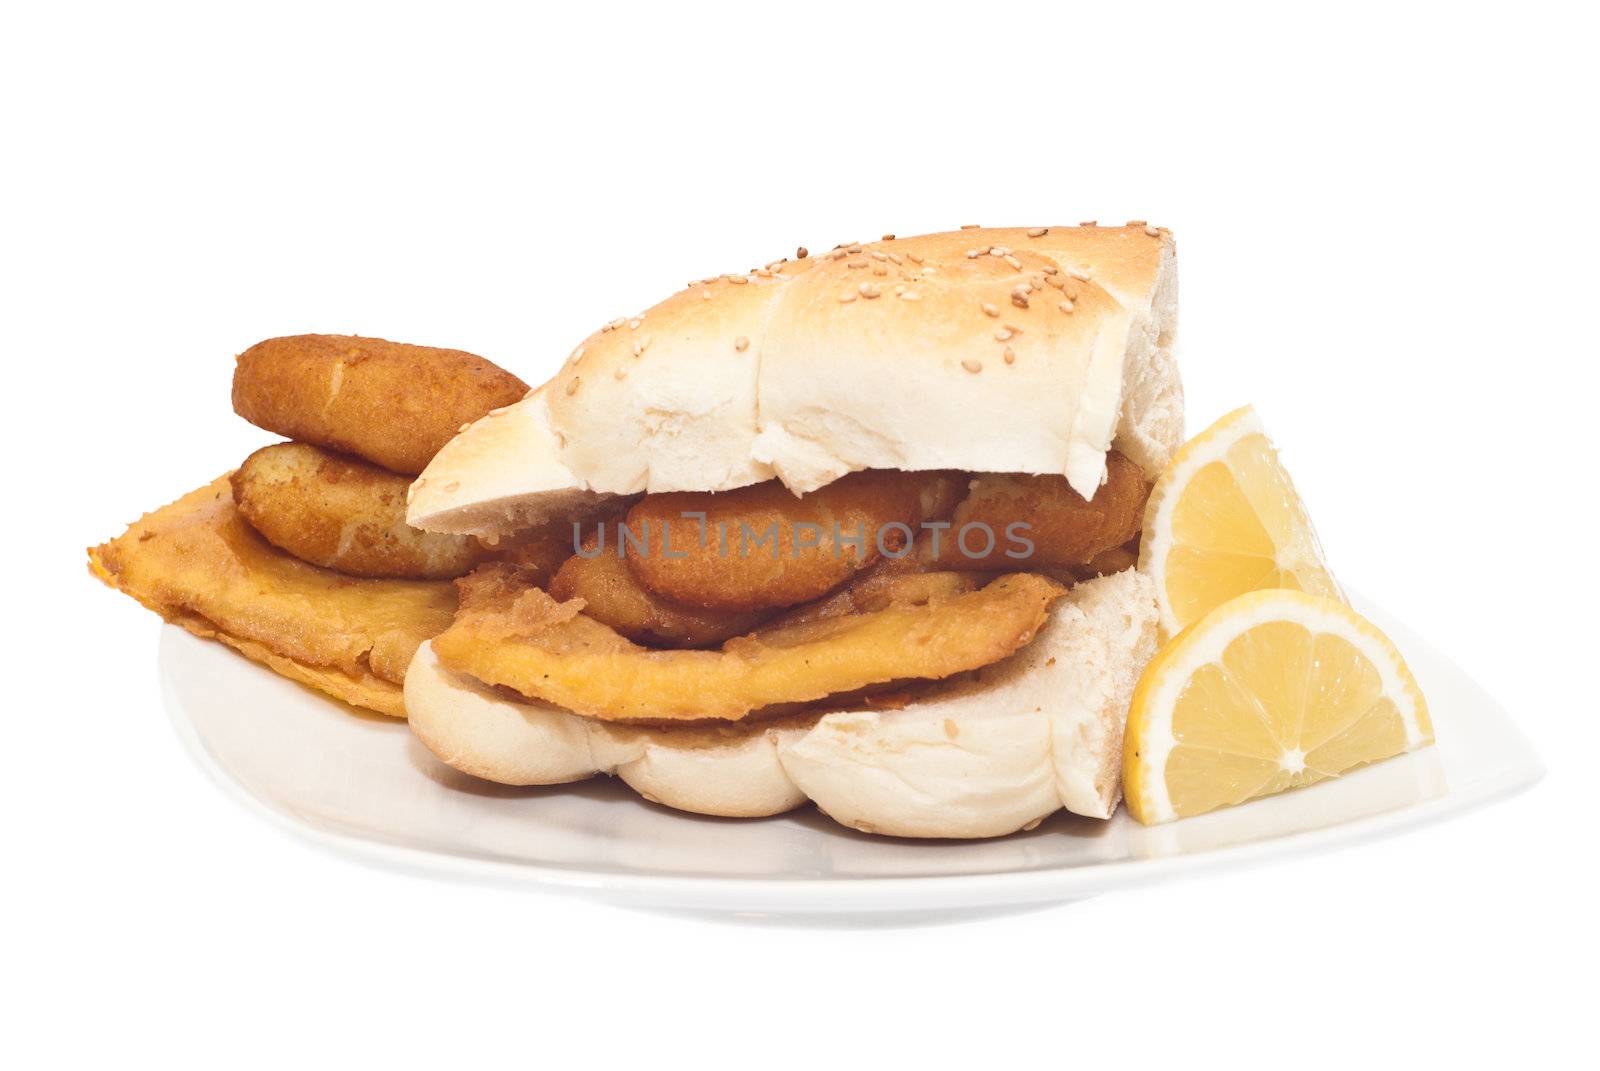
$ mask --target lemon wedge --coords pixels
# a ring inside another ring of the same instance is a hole
[[[1398,650],[1383,633],[1340,600],[1280,589],[1246,593],[1217,608],[1165,646],[1145,670],[1132,699],[1124,751],[1124,790],[1129,811],[1140,823],[1151,824],[1199,814],[1335,776],[1355,767],[1431,744],[1433,732],[1424,697]]]
[[[1287,588],[1343,600],[1341,590],[1324,563],[1321,547],[1306,510],[1252,407],[1233,411],[1182,447],[1155,485],[1147,502],[1139,566],[1156,584],[1162,630],[1169,638],[1232,598],[1246,592],[1270,588]]]

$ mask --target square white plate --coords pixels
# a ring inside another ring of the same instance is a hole
[[[1191,871],[1321,850],[1414,827],[1511,794],[1539,780],[1543,765],[1500,707],[1457,667],[1394,621],[1364,605],[1363,610],[1396,641],[1425,689],[1439,744],[1299,791],[1161,827],[1143,828],[1121,812],[1107,823],[1059,813],[1034,830],[990,842],[913,841],[867,836],[838,826],[811,808],[767,820],[735,820],[692,816],[650,804],[608,780],[523,790],[480,782],[438,764],[399,721],[354,711],[174,626],[165,628],[159,653],[164,696],[179,734],[217,782],[257,810],[321,844],[372,861],[442,876],[503,881],[566,890],[636,907],[801,920],[906,922],[1041,907]]]

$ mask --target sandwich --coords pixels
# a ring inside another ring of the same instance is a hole
[[[1183,439],[1183,394],[1173,354],[1177,298],[1174,242],[1166,229],[1133,225],[976,229],[843,245],[692,283],[652,308],[608,322],[577,346],[552,380],[476,419],[437,450],[406,492],[405,524],[423,534],[469,540],[480,550],[456,585],[459,602],[449,626],[416,648],[402,680],[405,715],[414,734],[443,764],[508,785],[552,785],[612,774],[651,802],[701,814],[758,818],[813,803],[839,823],[866,832],[909,837],[988,838],[1031,827],[1058,810],[1109,819],[1121,797],[1122,740],[1131,696],[1159,636],[1156,590],[1136,565],[1146,495]]]

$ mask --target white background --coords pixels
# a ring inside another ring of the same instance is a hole
[[[465,4],[172,9],[39,4],[9,16],[0,43],[7,494],[4,971],[9,1066],[71,1065],[146,1053],[174,1068],[212,1060],[263,1066],[479,1066],[492,1059],[638,1066],[1012,1066],[1026,1059],[1075,1066],[1431,1061],[1569,1064],[1592,1016],[1595,734],[1595,209],[1593,31],[1556,5],[1263,7],[976,4],[954,7],[751,3],[503,12]],[[231,356],[263,336],[354,331],[475,350],[537,382],[599,321],[645,307],[689,279],[884,232],[1132,217],[1174,228],[1182,273],[1181,351],[1193,429],[1250,400],[1274,429],[1338,570],[1467,666],[1515,713],[1551,767],[1533,792],[1447,825],[1325,857],[1103,898],[1041,914],[955,927],[873,932],[771,930],[652,917],[561,898],[396,877],[307,848],[225,800],[179,750],[157,698],[155,617],[86,577],[81,548],[230,467],[270,437],[230,413]]]

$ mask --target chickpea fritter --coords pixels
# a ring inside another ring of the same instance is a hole
[[[410,345],[356,336],[304,335],[269,339],[253,346],[237,357],[232,392],[234,411],[255,425],[291,439],[358,456],[399,474],[417,475],[463,425],[522,398],[529,389],[520,379],[483,358],[462,351]]]
[[[352,576],[417,579],[451,579],[465,574],[489,555],[473,537],[425,533],[405,524],[406,491],[409,479],[365,462],[302,443],[285,443],[264,448],[250,455],[230,479],[239,512],[268,542],[304,561]]]

